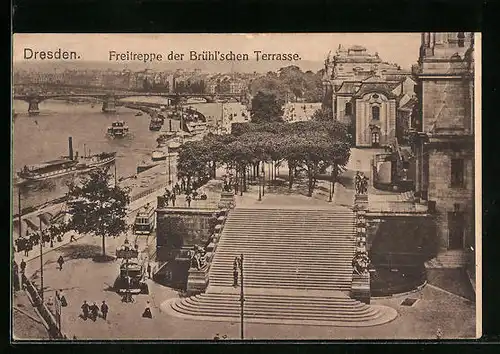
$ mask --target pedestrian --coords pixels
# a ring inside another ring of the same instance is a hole
[[[235,288],[238,284],[238,263],[236,259],[235,258],[233,265],[233,285]]]
[[[59,299],[62,307],[66,307],[68,305],[67,300],[66,301],[65,295],[62,289],[60,289],[60,290],[56,295]]]
[[[147,268],[148,278],[151,279],[151,275],[152,269],[151,264],[148,262]]]
[[[89,316],[89,312],[90,308],[85,299],[82,306],[81,305],[83,319],[86,320]]]
[[[175,206],[176,196],[175,191],[171,196],[172,206],[176,207]]]
[[[64,259],[62,255],[58,258],[57,262],[59,265],[59,269],[61,272],[64,263]]]
[[[90,308],[91,313],[92,317],[92,320],[95,322],[98,316],[99,309],[95,301],[92,306]]]
[[[109,309],[108,305],[106,304],[104,300],[102,301],[101,310],[102,316],[105,321],[107,318],[107,316]]]
[[[25,251],[24,255],[27,257],[29,256],[29,252],[32,248],[32,243],[31,239],[32,238],[28,239],[25,245],[25,247],[24,251]]]
[[[70,242],[76,241],[76,239],[74,233],[71,233],[70,240]]]
[[[146,306],[146,307],[142,315],[142,317],[146,318],[150,318],[151,320],[152,316],[152,313],[150,308],[150,304],[148,300]]]
[[[188,207],[190,207],[191,201],[192,199],[190,194],[187,194],[186,199],[186,201],[188,205]]]
[[[26,262],[24,260],[23,258],[20,264],[21,274],[23,274],[24,276],[26,267]]]
[[[440,328],[438,328],[436,334],[436,339],[439,340],[441,339],[443,334]]]
[[[217,333],[214,337],[213,339],[216,340],[220,340],[219,333]]]
[[[53,237],[51,237],[50,240],[50,247],[53,248],[54,246],[53,241]]]

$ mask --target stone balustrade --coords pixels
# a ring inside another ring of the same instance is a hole
[[[204,292],[208,286],[209,280],[209,272],[211,263],[216,251],[217,247],[228,213],[228,209],[222,209],[217,212],[217,222],[214,228],[214,232],[211,237],[210,242],[205,248],[206,253],[205,256],[205,264],[199,269],[195,267],[191,267],[188,272],[187,291],[189,296]]]

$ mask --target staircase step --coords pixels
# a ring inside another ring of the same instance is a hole
[[[352,269],[351,262],[355,252],[355,220],[353,211],[345,208],[319,210],[281,209],[236,209],[231,211],[226,220],[209,272],[209,284],[205,294],[177,300],[170,305],[176,311],[195,316],[238,318],[240,309],[238,287],[232,287],[233,279],[233,263],[236,256],[244,254],[245,316],[252,318],[269,319],[285,319],[357,322],[374,320],[380,316],[377,310],[350,298],[346,295],[352,288]],[[293,295],[298,292],[307,296]]]

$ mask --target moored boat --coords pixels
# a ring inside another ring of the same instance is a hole
[[[39,181],[75,173],[85,173],[97,168],[105,166],[112,163],[116,160],[116,152],[107,153],[105,152],[102,153],[84,156],[73,155],[72,140],[70,136],[69,141],[69,156],[63,156],[58,159],[44,162],[40,164],[26,165],[17,173],[20,178],[30,181]]]
[[[152,162],[153,161],[161,161],[166,159],[167,157],[167,155],[165,151],[161,150],[154,150],[151,155]]]
[[[138,174],[159,165],[159,163],[150,161],[150,162],[143,161],[137,166],[136,170],[137,174]]]
[[[149,126],[149,130],[154,131],[158,131],[162,128],[163,120],[158,118],[151,118]]]

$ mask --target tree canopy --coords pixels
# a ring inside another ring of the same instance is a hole
[[[338,121],[329,118],[331,113],[327,110],[320,110],[315,112],[311,120],[291,123],[275,121],[265,121],[259,124],[253,123],[245,123],[233,124],[232,133],[225,135],[208,135],[201,141],[194,143],[188,143],[180,148],[178,168],[180,175],[197,177],[208,174],[211,168],[217,164],[233,168],[245,175],[248,166],[253,166],[255,171],[262,162],[269,162],[280,163],[286,160],[289,170],[289,187],[292,188],[295,173],[297,169],[305,171],[308,179],[309,195],[312,196],[318,174],[325,172],[327,168],[332,167],[332,178],[336,179],[338,174],[347,163],[350,156],[350,147],[346,126]]]
[[[251,119],[252,123],[258,124],[262,123],[279,122],[283,121],[283,101],[279,100],[274,93],[269,93],[259,92],[252,98],[251,109]]]
[[[102,237],[103,256],[105,256],[105,238],[109,236],[118,236],[128,230],[126,221],[127,211],[127,207],[130,201],[129,191],[116,185],[110,185],[111,176],[107,170],[96,170],[91,172],[87,178],[79,185],[71,184],[67,194],[69,207],[68,212],[71,216],[68,227],[79,233],[93,234]]]

